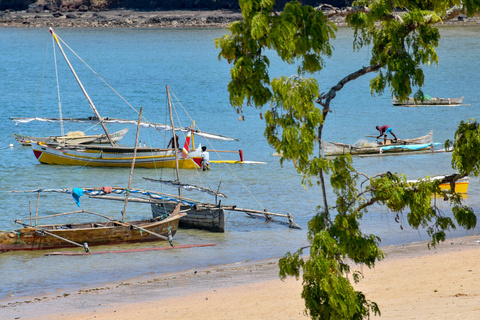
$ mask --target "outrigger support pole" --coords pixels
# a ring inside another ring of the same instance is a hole
[[[40,235],[44,235],[45,234],[59,239],[71,244],[81,247],[85,249],[85,252],[89,252],[88,248],[88,244],[85,242],[83,245],[79,243],[75,242],[65,238],[49,232],[44,229],[39,227],[34,227],[40,231],[38,231],[36,232]],[[14,222],[22,225],[25,227],[30,227],[30,226],[26,224],[15,219]]]
[[[219,205],[222,209],[231,211],[242,212],[253,218],[263,218],[267,221],[275,222],[279,223],[283,223],[282,221],[274,220],[273,217],[283,217],[288,219],[288,224],[290,228],[297,229],[301,229],[301,227],[293,221],[293,217],[290,213],[284,214],[280,214],[266,211],[266,210],[262,211],[249,209],[244,209],[229,205]],[[207,208],[210,207],[214,205],[202,204],[200,205]]]

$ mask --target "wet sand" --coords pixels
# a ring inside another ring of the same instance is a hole
[[[163,318],[176,319],[309,319],[304,313],[304,303],[301,297],[302,284],[294,278],[279,280],[277,260],[256,262],[240,262],[236,264],[143,279],[137,279],[69,292],[60,289],[56,293],[17,300],[13,297],[6,301],[0,301],[0,312],[5,319],[157,319]],[[365,277],[356,287],[365,293],[368,299],[377,302],[382,312],[381,319],[477,319],[480,312],[480,266],[480,236],[471,236],[463,238],[449,239],[441,245],[429,250],[425,241],[406,245],[384,247],[388,257],[377,264],[374,269],[360,268]]]

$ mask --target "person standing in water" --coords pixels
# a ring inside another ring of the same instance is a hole
[[[395,143],[397,140],[397,138],[393,132],[391,127],[387,125],[382,125],[384,126],[376,126],[376,129],[380,132],[379,136],[376,137],[377,139],[384,135],[384,144],[386,144],[386,141],[388,133],[390,133],[394,138]]]
[[[206,146],[203,146],[202,149],[202,158],[201,162],[203,171],[210,170],[209,157],[209,153],[210,152],[206,151]]]
[[[178,149],[179,147],[179,138],[177,134],[175,134],[175,140],[174,137],[171,138],[167,146],[167,148],[170,148],[170,145],[173,149],[174,148]],[[176,142],[176,146],[175,144]]]

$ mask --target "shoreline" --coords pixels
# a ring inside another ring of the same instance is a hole
[[[301,278],[297,281],[291,277],[282,282],[278,276],[278,258],[264,261],[239,262],[232,264],[151,277],[151,276],[110,283],[94,288],[66,291],[59,289],[52,293],[20,298],[9,298],[0,302],[0,309],[5,318],[35,319],[128,319],[133,317],[145,319],[155,319],[161,314],[176,320],[199,311],[198,317],[188,317],[192,319],[206,319],[204,312],[211,312],[209,319],[227,319],[230,311],[234,316],[238,311],[239,305],[231,305],[224,300],[243,299],[245,319],[250,319],[262,308],[263,316],[253,318],[262,319],[275,317],[278,307],[285,303],[284,299],[288,299],[289,303],[283,306],[286,318],[295,319],[308,319],[303,314],[304,305],[301,296]],[[379,303],[383,319],[387,318],[384,313],[392,309],[399,310],[412,309],[412,312],[418,312],[409,299],[412,292],[420,291],[428,286],[414,277],[418,277],[424,281],[433,276],[443,279],[452,279],[464,289],[480,280],[480,272],[467,264],[476,264],[480,257],[480,235],[449,239],[435,248],[428,249],[426,241],[409,243],[404,245],[381,247],[387,255],[384,260],[377,263],[374,269],[360,268],[365,277],[357,286],[363,291],[368,299]],[[471,304],[471,299],[477,299],[478,295],[452,287],[456,292],[446,296],[439,294],[443,299],[463,300],[462,310],[470,312],[474,309],[480,312],[480,303],[465,309],[465,303]],[[410,291],[395,291],[391,282],[399,282],[398,286],[415,287]],[[437,279],[433,285],[438,286],[441,293],[445,289]],[[401,269],[412,265],[413,270],[411,274]],[[472,319],[467,315],[459,313],[459,319]],[[467,268],[466,275],[457,270],[463,266]],[[408,306],[392,300],[408,300]],[[435,292],[421,293],[426,294],[435,297]],[[170,309],[171,304],[178,304],[177,308]],[[427,297],[417,300],[423,303]],[[378,283],[372,282],[382,276]],[[439,317],[442,308],[437,308]],[[390,295],[390,300],[384,301]],[[406,317],[402,319],[416,319]]]
[[[183,11],[179,10],[169,11],[140,11],[128,9],[120,9],[118,10],[94,11],[55,12],[43,11],[38,13],[34,12],[20,11],[0,14],[0,27],[27,28],[38,28],[49,27],[56,28],[60,27],[105,28],[226,28],[230,23],[243,19],[239,11],[222,10],[202,11]]]
[[[115,9],[117,10],[94,11],[89,11],[53,12],[45,10],[39,12],[23,11],[8,11],[0,12],[0,28],[39,28],[50,27],[55,28],[59,27],[88,28],[227,28],[232,22],[242,20],[242,16],[240,10],[183,10],[161,11],[140,11],[129,9]],[[444,22],[438,26],[457,26],[464,27],[480,25],[480,17],[473,17],[469,18],[461,16]],[[331,20],[337,27],[342,27],[346,26],[344,17],[333,17]]]

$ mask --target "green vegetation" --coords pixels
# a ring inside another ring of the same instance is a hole
[[[232,64],[229,88],[231,105],[240,111],[244,104],[260,109],[267,105],[265,135],[270,145],[282,156],[280,161],[293,161],[306,186],[319,185],[323,200],[308,226],[309,246],[285,255],[279,262],[281,279],[289,276],[302,277],[306,311],[312,319],[361,319],[380,312],[378,305],[353,288],[348,275],[356,282],[362,277],[360,273],[351,273],[348,260],[371,267],[384,256],[379,246],[380,239],[372,234],[364,234],[359,227],[360,221],[372,204],[384,205],[392,211],[392,218],[397,220],[402,214],[413,228],[427,228],[433,246],[445,239],[445,231],[458,226],[468,229],[475,227],[476,217],[472,209],[463,205],[460,196],[454,192],[446,192],[439,189],[440,181],[408,184],[404,175],[389,173],[369,177],[355,170],[350,156],[343,156],[332,159],[323,158],[319,147],[324,122],[330,111],[330,103],[345,84],[369,73],[377,74],[370,82],[371,94],[381,94],[388,86],[397,98],[407,98],[416,87],[421,88],[424,83],[423,65],[439,63],[435,48],[439,45],[440,34],[434,24],[461,14],[473,15],[479,11],[480,1],[439,0],[419,1],[402,0],[384,1],[355,1],[353,7],[341,10],[325,6],[326,12],[294,1],[286,4],[282,12],[274,12],[275,0],[239,0],[244,20],[232,24],[228,30],[232,33],[214,41],[220,50],[219,58]],[[325,64],[324,58],[334,54],[330,41],[335,37],[336,27],[327,20],[330,15],[342,15],[354,31],[353,46],[356,51],[365,46],[370,49],[370,64],[340,79],[336,85],[322,93],[312,74],[318,75]],[[480,145],[479,124],[473,120],[459,125],[453,142],[448,141],[446,146],[453,146],[452,165],[459,173],[444,179],[452,182],[466,175],[479,175],[480,158],[477,151]],[[285,63],[298,65],[298,76],[270,79],[268,71],[270,54],[276,53]],[[451,202],[454,219],[444,215],[431,200],[432,193],[438,193]],[[328,175],[336,199],[327,199],[325,185]]]

